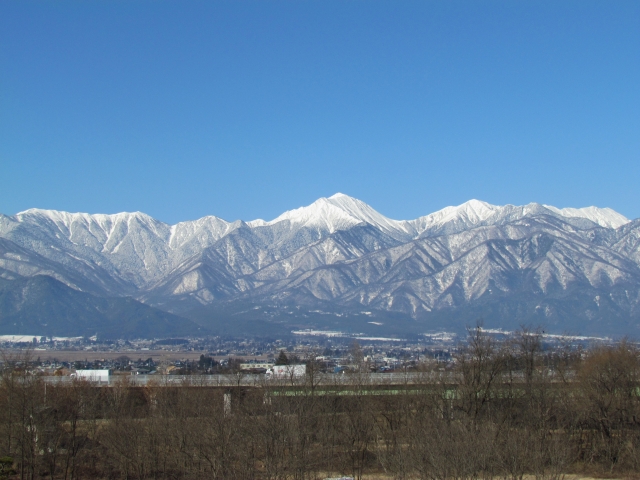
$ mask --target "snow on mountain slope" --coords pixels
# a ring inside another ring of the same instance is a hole
[[[64,262],[66,256],[70,255],[106,269],[110,275],[138,287],[143,285],[160,275],[169,262],[167,244],[170,234],[170,227],[145,214],[139,212],[108,215],[98,214],[94,215],[33,209],[17,214],[7,232],[2,232],[3,236],[21,245],[32,249],[46,258],[59,262]]]
[[[544,205],[544,207],[556,213],[565,217],[575,217],[586,218],[603,227],[608,228],[618,228],[630,222],[630,220],[617,212],[609,208],[600,208],[592,206],[577,209],[575,208],[565,208],[561,209],[548,205]]]
[[[194,241],[204,249],[228,233],[235,225],[231,223],[214,216],[207,216],[197,220],[181,222],[170,227],[170,236],[168,240],[169,245],[173,250],[182,248],[190,242]]]
[[[132,294],[138,288],[144,287],[158,280],[168,271],[187,258],[200,252],[237,227],[238,222],[230,223],[212,216],[189,222],[183,222],[170,226],[143,213],[93,214],[60,212],[51,210],[30,209],[11,217],[4,217],[0,223],[0,235],[36,252],[48,259],[63,263],[68,263],[67,255],[71,254],[77,258],[106,269],[111,276],[133,284]]]
[[[472,228],[501,211],[502,207],[495,206],[484,202],[473,199],[458,206],[450,206],[426,216],[406,222],[415,228],[416,237],[428,230],[435,230],[446,225],[450,225],[457,230]]]
[[[52,210],[30,209],[16,214],[17,222],[33,224],[40,227],[48,228],[56,234],[63,234],[73,243],[93,247],[99,244],[107,251],[117,248],[120,238],[118,234],[131,228],[132,222],[136,222],[148,229],[155,235],[163,239],[167,238],[169,232],[167,225],[141,212],[110,214],[71,213]]]
[[[285,292],[291,298],[308,299],[313,296],[320,300],[347,304],[355,302],[365,306],[408,313],[412,315],[441,308],[461,306],[478,299],[488,293],[516,293],[525,290],[546,294],[550,290],[564,290],[576,286],[581,288],[606,289],[616,285],[637,284],[640,277],[640,270],[637,264],[606,248],[595,247],[569,233],[548,227],[544,230],[535,230],[526,235],[518,228],[492,226],[443,237],[426,238],[369,254],[348,262],[325,265],[310,271],[304,271],[256,289],[256,295],[281,294]]]
[[[127,284],[121,280],[110,275],[108,271],[95,263],[86,260],[72,254],[56,251],[57,260],[52,260],[39,254],[32,249],[22,247],[6,238],[0,238],[0,278],[13,279],[21,277],[31,277],[39,275],[46,275],[54,278],[77,290],[99,295],[111,294],[116,295],[122,295],[127,293]]]
[[[509,205],[497,206],[476,200],[471,200],[456,207],[447,207],[435,213],[407,222],[415,228],[416,236],[421,237],[455,233],[479,226],[498,224],[536,215],[553,215],[562,217],[567,219],[586,220],[605,228],[617,228],[629,222],[627,218],[609,208],[588,207],[579,209],[569,208],[561,209],[536,203],[520,206]],[[585,229],[591,224],[584,222]]]
[[[640,265],[640,219],[637,219],[616,230],[616,235],[611,240],[609,246],[615,251],[625,256],[634,260]]]

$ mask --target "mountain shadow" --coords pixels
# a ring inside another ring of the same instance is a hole
[[[24,334],[38,336],[96,336],[105,339],[146,338],[159,338],[171,336],[206,335],[208,330],[187,319],[143,304],[131,298],[105,298],[74,290],[49,276],[39,275],[33,277],[14,280],[0,284],[0,334]]]

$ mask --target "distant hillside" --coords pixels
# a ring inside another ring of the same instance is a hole
[[[202,335],[208,333],[205,329],[186,319],[143,304],[131,298],[104,298],[77,291],[48,276],[39,275],[32,277],[0,282],[0,333],[5,334],[25,334],[43,336],[92,336],[97,334],[99,338],[133,338]]]

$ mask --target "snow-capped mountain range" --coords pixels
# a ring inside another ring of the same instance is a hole
[[[361,201],[340,193],[283,214],[272,220],[228,221],[212,216],[169,226],[141,212],[106,215],[31,209],[12,216],[0,215],[0,278],[9,281],[46,274],[75,290],[105,297],[131,296],[147,304],[187,316],[194,309],[250,302],[254,305],[289,306],[355,311],[364,309],[401,314],[428,324],[430,318],[476,312],[508,319],[538,319],[560,325],[568,316],[605,327],[615,320],[633,330],[640,300],[640,221],[631,221],[609,208],[559,208],[540,204],[495,206],[475,199],[413,220],[395,220],[386,217]]]

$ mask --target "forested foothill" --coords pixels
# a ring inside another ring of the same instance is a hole
[[[47,382],[45,377],[31,374],[29,357],[4,357],[0,383],[0,478],[239,479],[320,479],[350,475],[355,478],[426,479],[561,478],[568,474],[624,478],[640,476],[640,350],[631,340],[579,349],[569,345],[547,350],[539,331],[523,329],[507,339],[498,339],[477,328],[470,330],[466,343],[456,350],[454,362],[424,364],[392,384],[375,383],[363,356],[356,360],[355,368],[341,375],[323,374],[310,359],[303,378],[266,379],[254,387],[208,387],[187,379],[177,388],[151,382],[142,388],[126,379],[111,386],[98,386],[82,380],[56,384]]]

